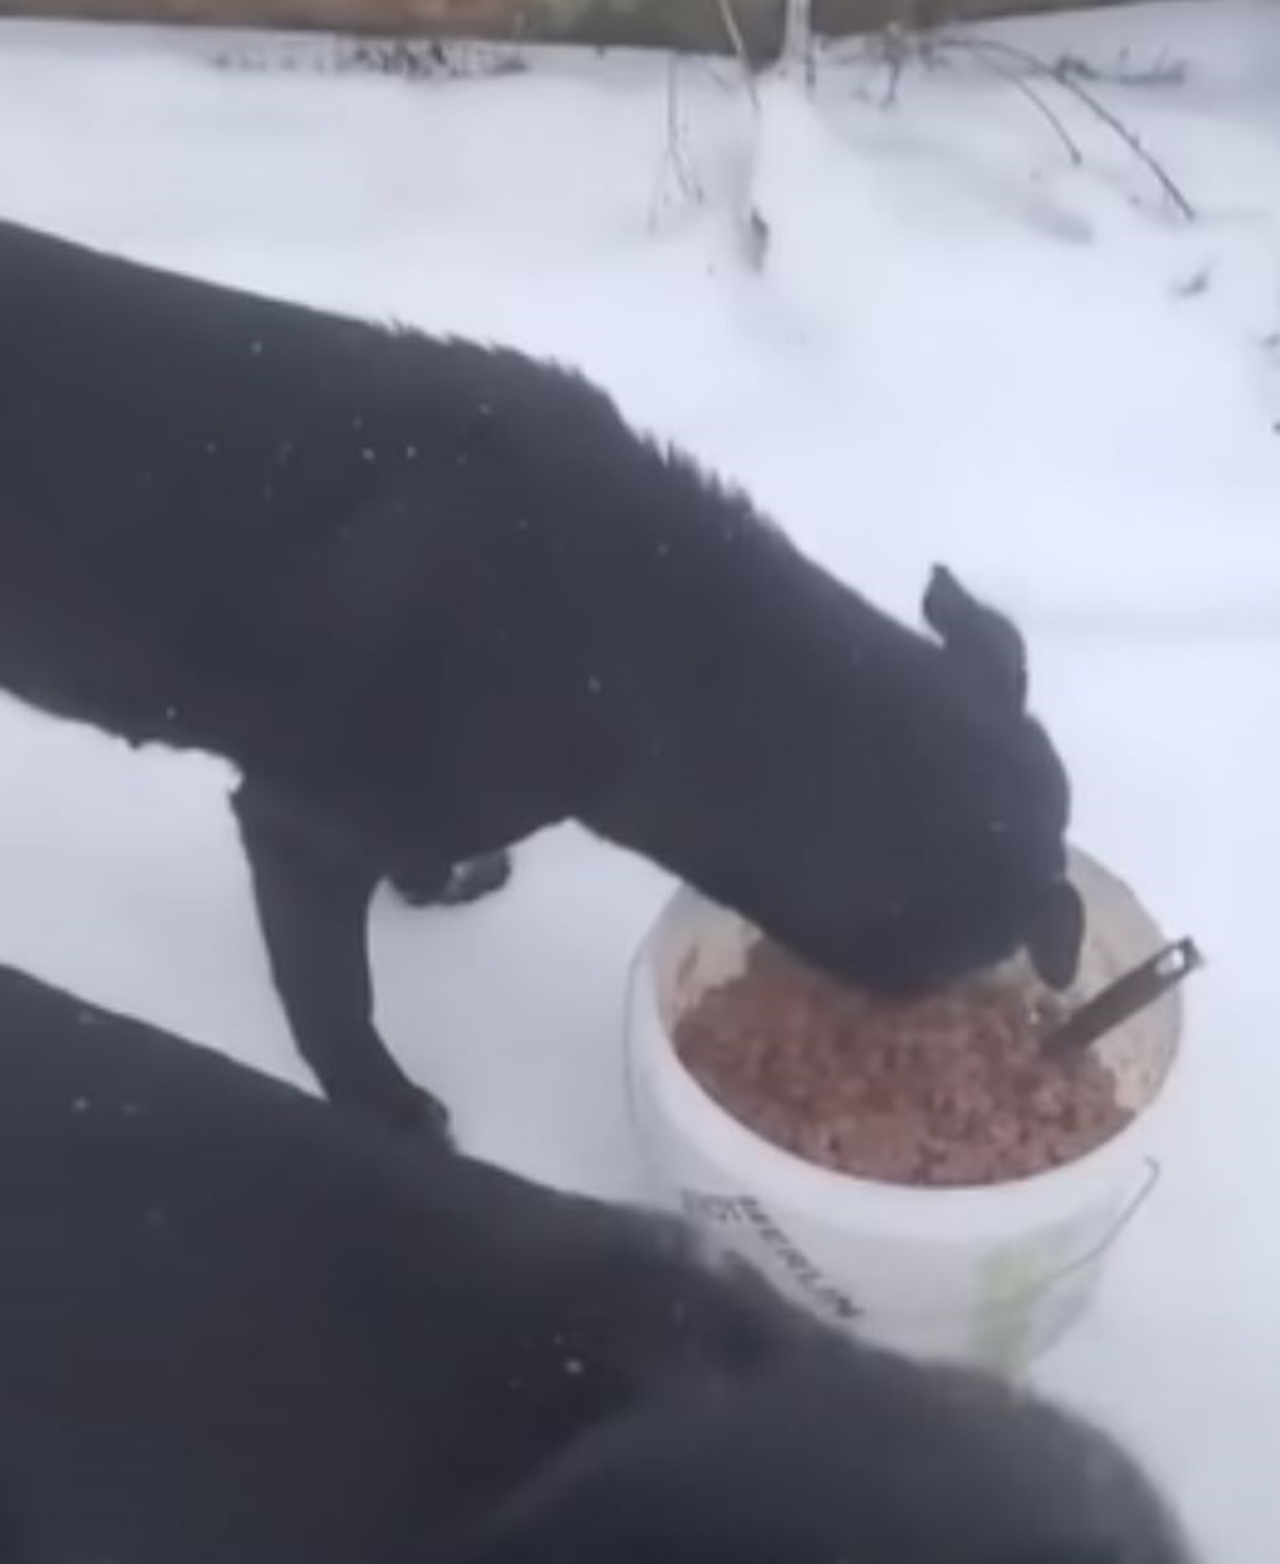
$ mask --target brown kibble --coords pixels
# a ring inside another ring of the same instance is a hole
[[[1013,1181],[1076,1159],[1116,1134],[1132,1117],[1116,1100],[1114,1079],[1093,1053],[1056,1059],[1040,1048],[1039,1028],[1055,1017],[1053,1000],[989,977],[914,1003],[883,999],[839,985],[808,968],[769,941],[753,945],[745,973],[705,995],[676,1025],[675,1046],[686,1067],[724,1109],[764,1138],[815,1164],[875,1181],[921,1187],[960,1187]]]

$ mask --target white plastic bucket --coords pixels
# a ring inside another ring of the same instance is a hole
[[[1182,1033],[1182,1007],[1176,989],[1096,1046],[1116,1078],[1118,1096],[1136,1115],[1120,1133],[1076,1162],[1013,1183],[983,1188],[916,1190],[854,1178],[807,1163],[758,1137],[718,1106],[683,1066],[670,1039],[676,1019],[708,988],[740,971],[755,934],[735,917],[686,888],[676,891],[637,956],[629,992],[627,1062],[633,1123],[659,1198],[681,1210],[716,1242],[751,1261],[786,1292],[824,1316],[898,1350],[1015,1371],[1058,1341],[1089,1303],[1114,1244],[1158,1179],[1157,1136]],[[1072,855],[1071,874],[1089,913],[1079,988],[1090,994],[1163,944],[1160,931],[1127,887],[1078,850]]]

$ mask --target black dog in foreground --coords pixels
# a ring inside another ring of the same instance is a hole
[[[1077,961],[1083,913],[1063,875],[1068,781],[1045,733],[1027,713],[1024,649],[1016,629],[937,571],[923,606],[940,643],[892,621],[815,566],[737,495],[632,431],[606,396],[576,375],[505,351],[361,323],[180,278],[0,223],[0,686],[32,704],[138,742],[201,748],[229,758],[243,777],[234,798],[274,977],[297,1042],[330,1099],[398,1124],[417,1123],[433,1101],[402,1074],[374,1028],[364,925],[373,888],[386,876],[423,898],[461,899],[501,883],[507,847],[544,827],[571,819],[686,879],[821,966],[876,989],[933,987],[1026,947],[1048,982],[1068,982]]]
[[[0,969],[0,1503],[3,1564],[723,1564],[1187,1564],[1179,1529],[1139,1472],[1104,1436],[1014,1388],[965,1372],[922,1367],[851,1343],[777,1298],[755,1275],[703,1256],[684,1227],[665,1218],[549,1191],[439,1148],[416,1156],[405,1141],[208,1051],[88,1006],[10,969]]]

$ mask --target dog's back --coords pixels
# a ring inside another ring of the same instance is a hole
[[[599,572],[602,514],[630,487],[629,470],[666,471],[600,392],[575,375],[504,349],[384,327],[162,271],[11,224],[0,227],[0,687],[43,708],[130,738],[212,749],[241,765],[304,779],[352,766],[351,750],[371,752],[363,770],[381,779],[425,764],[412,746],[393,756],[409,717],[441,747],[453,740],[454,705],[516,680],[525,704],[543,704],[568,659],[575,693],[583,686],[582,649],[562,650],[583,610],[567,611],[552,588],[560,527],[592,540],[590,567]],[[594,486],[588,507],[572,468],[586,450]],[[605,560],[628,533],[616,528]],[[499,627],[517,644],[505,655]]]
[[[137,738],[160,737],[226,749],[231,738],[221,708],[232,709],[278,653],[278,618],[301,572],[406,464],[414,421],[406,410],[403,441],[394,419],[397,338],[368,326],[174,276],[10,225],[0,229],[0,683],[34,704]],[[378,385],[378,449],[360,427],[360,409],[373,381]]]
[[[377,1564],[408,1538],[425,1548],[510,1487],[577,1433],[662,1379],[718,1361],[730,1367],[773,1345],[778,1307],[762,1293],[741,1295],[690,1266],[682,1228],[541,1189],[447,1152],[404,1148],[291,1089],[199,1048],[88,1006],[11,970],[0,969],[0,1441],[0,1488],[31,1551],[8,1564],[111,1558],[134,1564]]]
[[[831,1564],[1186,1564],[1182,1545],[1156,1498],[1120,1452],[1070,1420],[986,1379],[924,1368],[859,1348],[787,1307],[754,1279],[701,1260],[680,1224],[545,1190],[446,1152],[412,1152],[283,1086],[176,1039],[84,1005],[17,973],[0,971],[0,1494],[5,1564],[424,1564],[431,1558],[466,1564]]]

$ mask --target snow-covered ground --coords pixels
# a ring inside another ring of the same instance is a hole
[[[1189,1074],[1160,1193],[1123,1241],[1099,1309],[1039,1371],[1042,1382],[1098,1411],[1133,1440],[1180,1497],[1215,1564],[1257,1564],[1280,1540],[1280,1029],[1275,911],[1280,875],[1280,7],[1210,0],[988,28],[984,36],[1161,80],[1092,84],[1183,188],[1200,221],[1178,225],[1132,152],[1050,86],[1039,89],[1084,155],[1072,168],[1056,129],[1024,94],[980,68],[908,69],[888,110],[885,71],[847,44],[822,61],[815,105],[784,82],[766,88],[759,145],[733,68],[685,62],[671,84],[665,59],[552,54],[526,72],[460,82],[214,71],[187,39],[11,24],[0,27],[0,212],[159,262],[283,295],[498,338],[579,362],[611,388],[632,415],[740,478],[809,548],[882,602],[913,615],[929,562],[941,558],[1018,615],[1031,637],[1036,700],[1074,767],[1078,838],[1132,879],[1174,933],[1195,933],[1213,961],[1192,987]],[[269,983],[224,797],[228,772],[205,758],[139,754],[0,700],[0,957],[301,1081]],[[627,1195],[639,1189],[619,1088],[620,1015],[625,964],[666,888],[657,874],[566,830],[530,845],[510,893],[466,914],[413,913],[383,898],[373,926],[380,1020],[401,1057],[454,1104],[462,1138],[480,1152],[549,1179]],[[750,175],[772,240],[761,272],[743,266],[731,220]]]

